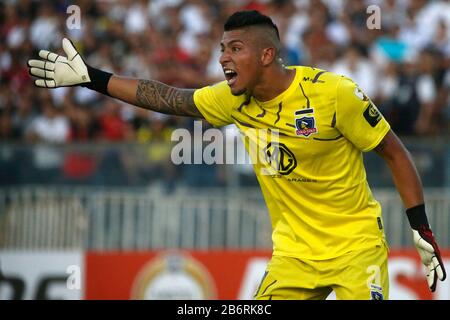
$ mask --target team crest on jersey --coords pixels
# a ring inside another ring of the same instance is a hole
[[[296,135],[308,137],[309,135],[317,133],[317,129],[315,125],[315,121],[314,116],[303,116],[305,117],[298,118],[295,123],[296,129]]]
[[[370,288],[370,292],[371,300],[384,300],[383,292],[382,287],[374,284],[371,284]]]
[[[296,117],[297,116],[301,115],[301,117],[295,119],[295,123],[296,135],[299,136],[309,137],[311,134],[315,134],[318,132],[315,119],[313,115],[313,109],[311,108],[312,109],[307,109],[297,110],[295,113]]]

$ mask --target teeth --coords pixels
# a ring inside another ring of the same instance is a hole
[[[230,85],[230,86],[234,84],[236,80],[236,78],[232,78],[232,79],[227,80],[227,84]]]
[[[237,74],[234,70],[230,69],[226,69],[224,68],[223,70],[225,75],[228,77],[227,82],[229,86],[231,86],[236,82],[236,78]]]

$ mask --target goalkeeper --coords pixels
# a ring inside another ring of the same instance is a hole
[[[278,29],[270,18],[255,11],[243,11],[232,14],[225,23],[221,46],[220,63],[223,69],[225,81],[196,90],[175,88],[153,80],[130,79],[108,73],[87,65],[69,40],[63,39],[62,44],[66,57],[44,50],[39,51],[40,60],[29,60],[30,73],[36,77],[35,85],[44,88],[80,85],[140,107],[167,114],[204,118],[214,126],[222,126],[233,123],[250,139],[256,139],[248,132],[255,129],[279,131],[278,141],[271,141],[260,149],[268,158],[267,163],[255,163],[254,168],[270,214],[272,224],[273,254],[259,287],[255,293],[255,299],[325,299],[333,289],[338,299],[387,299],[389,295],[387,259],[388,248],[386,243],[380,206],[373,196],[367,182],[362,153],[373,149],[386,161],[403,202],[412,230],[413,240],[426,270],[426,276],[430,290],[435,291],[438,280],[445,280],[446,274],[439,250],[427,219],[421,182],[408,152],[371,101],[351,79],[311,67],[301,66],[284,66],[280,57],[281,46]]]

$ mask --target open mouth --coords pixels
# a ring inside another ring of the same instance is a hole
[[[224,68],[224,72],[227,83],[229,86],[233,85],[236,81],[237,75],[236,71],[232,70],[233,69]]]

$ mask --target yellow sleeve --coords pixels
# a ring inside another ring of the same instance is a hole
[[[195,91],[194,94],[194,102],[199,111],[210,124],[216,127],[227,125],[233,123],[231,116],[232,107],[235,103],[236,97],[232,95],[227,83],[224,81],[211,86],[204,87]]]
[[[337,86],[336,111],[336,128],[350,141],[360,150],[364,152],[369,151],[376,147],[390,130],[390,126],[374,104],[352,80],[342,77]]]

